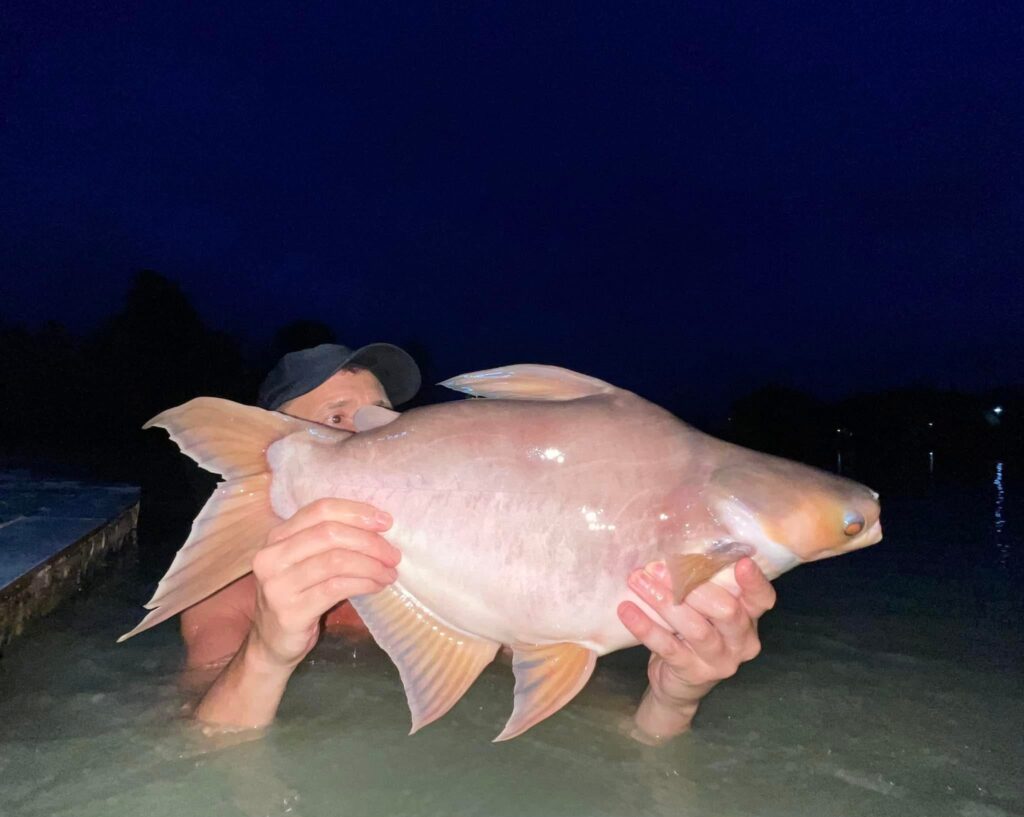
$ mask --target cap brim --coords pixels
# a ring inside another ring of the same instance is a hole
[[[420,389],[421,383],[421,376],[418,366],[410,355],[399,347],[388,343],[373,343],[362,347],[354,352],[337,370],[353,364],[367,368],[380,382],[393,406],[397,406],[413,398]]]

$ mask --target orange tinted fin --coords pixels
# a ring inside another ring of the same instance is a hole
[[[712,546],[708,551],[701,553],[673,554],[667,556],[665,562],[671,578],[674,605],[681,604],[684,598],[696,587],[712,578],[716,573],[741,559],[754,553],[754,548],[742,543],[726,542]]]
[[[264,542],[268,531],[281,521],[271,508],[269,489],[271,478],[265,452],[276,440],[307,428],[343,439],[350,435],[288,416],[215,398],[198,398],[162,413],[145,425],[165,428],[181,449],[203,467],[229,478],[219,484],[193,523],[191,532],[146,606],[151,612],[132,630],[119,638],[119,642],[155,625],[192,606],[251,570],[252,557]]]
[[[616,387],[598,379],[559,367],[537,364],[518,364],[509,366],[463,374],[444,381],[439,385],[477,397],[498,398],[514,400],[539,400],[562,401],[616,391]]]
[[[441,622],[401,588],[392,585],[379,593],[352,598],[351,602],[377,642],[397,666],[404,686],[412,718],[411,734],[444,715],[462,696],[484,668],[492,661],[500,645],[495,642],[466,634]]]
[[[597,653],[570,642],[539,646],[514,646],[513,669],[515,676],[515,703],[512,715],[495,742],[507,740],[515,737],[562,708],[585,686],[595,667]]]
[[[159,427],[165,429],[184,454],[190,457],[206,470],[223,475],[227,479],[267,472],[266,451],[272,443],[292,433],[309,427],[322,428],[315,424],[286,415],[236,403],[220,398],[200,397],[161,413],[146,423],[143,428]]]

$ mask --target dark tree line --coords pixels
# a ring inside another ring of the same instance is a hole
[[[334,339],[330,328],[314,321],[299,321],[283,327],[260,359],[248,360],[233,337],[206,326],[178,285],[151,271],[137,274],[122,309],[89,335],[77,337],[55,322],[33,331],[0,323],[0,380],[7,398],[0,414],[0,469],[25,468],[38,475],[129,482],[142,487],[144,511],[140,518],[140,534],[148,555],[144,561],[154,570],[161,570],[188,532],[189,525],[217,481],[177,451],[162,431],[142,431],[142,425],[157,413],[199,395],[219,396],[252,404],[265,369],[283,353]]]
[[[164,486],[195,485],[197,469],[179,455],[160,432],[142,432],[141,425],[156,413],[198,395],[214,395],[251,403],[265,369],[286,351],[335,340],[331,329],[318,321],[298,321],[282,327],[259,359],[247,359],[234,338],[205,325],[178,285],[149,270],[137,275],[122,310],[88,336],[78,338],[56,323],[33,331],[0,323],[0,380],[8,397],[0,416],[0,468],[29,464],[41,470]],[[921,473],[930,453],[941,469],[969,469],[973,462],[1021,453],[1024,392],[1020,387],[978,396],[920,388],[856,396],[831,405],[790,389],[768,385],[735,402],[729,419],[713,432],[744,445],[828,468],[851,472]],[[429,370],[428,349],[418,344],[407,345],[417,360]]]
[[[9,465],[25,461],[37,466],[83,472],[99,477],[139,481],[167,464],[153,457],[157,435],[142,433],[141,425],[159,411],[201,393],[246,400],[251,392],[254,375],[232,338],[206,327],[178,286],[155,273],[142,271],[136,278],[123,309],[85,338],[74,337],[58,324],[50,324],[35,332],[16,327],[0,327],[0,377],[12,395],[0,419],[0,451]]]
[[[335,340],[330,327],[316,321],[297,321],[282,327],[257,360],[246,357],[236,339],[206,326],[177,285],[152,271],[137,275],[122,310],[89,335],[79,338],[55,322],[34,330],[0,323],[0,378],[6,399],[0,415],[0,469],[26,467],[40,475],[130,482],[142,486],[143,510],[139,520],[143,570],[157,579],[179,546],[217,480],[179,453],[162,431],[142,431],[141,425],[160,411],[202,394],[252,403],[264,372],[285,352]],[[972,395],[917,389],[854,397],[837,404],[825,404],[807,395],[780,387],[764,387],[735,402],[729,419],[712,432],[746,446],[835,470],[841,462],[844,471],[883,492],[896,483],[930,478],[926,465],[931,451],[942,476],[979,468],[991,458],[1021,454],[1024,393],[1019,389],[998,394]],[[426,384],[433,381],[428,346],[403,341],[424,370]],[[427,388],[411,405],[434,399]]]
[[[927,480],[935,477],[970,477],[988,468],[992,459],[1019,458],[1024,452],[1024,387],[1009,387],[981,395],[923,388],[910,388],[856,396],[834,403],[825,403],[803,393],[770,385],[737,400],[719,435],[740,444],[865,479],[879,486]]]

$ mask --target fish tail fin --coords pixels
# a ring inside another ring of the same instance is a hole
[[[179,406],[166,410],[144,424],[143,429],[154,427],[165,429],[184,454],[195,460],[200,467],[223,476],[228,480],[249,476],[268,471],[266,452],[272,442],[315,424],[279,413],[237,403],[222,398],[199,397]]]
[[[119,638],[120,642],[161,622],[195,604],[250,571],[254,554],[262,546],[270,529],[281,521],[271,507],[270,494],[271,475],[266,452],[275,441],[315,424],[277,413],[216,398],[200,397],[159,414],[143,426],[164,428],[183,451],[203,468],[225,476],[193,523],[190,535],[161,580],[152,599],[144,606],[151,611],[134,629]]]

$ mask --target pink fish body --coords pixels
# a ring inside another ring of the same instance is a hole
[[[638,643],[616,616],[619,603],[628,598],[658,616],[627,588],[626,578],[633,569],[662,561],[669,567],[677,599],[708,578],[731,585],[730,564],[749,553],[770,578],[801,563],[875,543],[881,538],[877,496],[866,487],[804,466],[744,449],[706,436],[636,395],[574,372],[547,366],[523,365],[460,376],[445,385],[489,398],[428,406],[399,415],[378,409],[356,418],[369,428],[354,435],[232,404],[233,409],[275,418],[251,464],[233,465],[209,441],[215,421],[197,421],[196,403],[216,413],[224,402],[203,398],[155,418],[199,462],[230,477],[217,491],[232,507],[218,508],[215,493],[150,605],[156,608],[134,633],[188,606],[251,569],[252,545],[225,544],[223,529],[204,534],[204,522],[231,514],[254,519],[238,502],[256,503],[279,519],[324,496],[357,499],[387,510],[395,521],[387,536],[403,553],[398,580],[389,590],[352,600],[373,634],[399,667],[412,711],[414,731],[447,712],[504,643],[514,648],[516,710],[499,739],[512,738],[567,703],[588,680],[596,657]],[[216,550],[224,567],[216,577],[189,569],[202,552]]]

